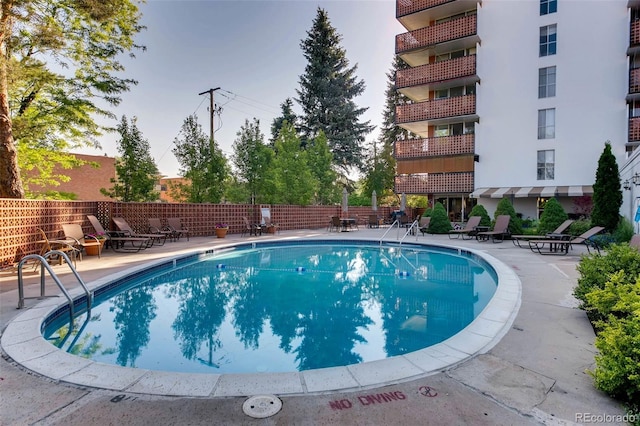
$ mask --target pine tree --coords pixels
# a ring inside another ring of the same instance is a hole
[[[607,231],[612,232],[616,229],[619,221],[619,214],[622,203],[622,196],[621,185],[618,166],[615,157],[612,152],[610,141],[606,141],[604,150],[599,159],[595,182],[593,186],[593,209],[591,215],[591,226],[603,226]]]
[[[544,235],[553,231],[568,218],[568,216],[561,204],[554,198],[550,198],[545,204],[543,213],[542,213],[537,231],[537,234]]]
[[[452,228],[451,222],[449,220],[446,210],[442,204],[443,203],[436,202],[430,216],[431,218],[429,225],[429,233],[436,234],[441,234],[448,233]]]
[[[502,198],[499,202],[494,213],[494,220],[500,215],[509,215],[511,218],[509,222],[508,228],[510,235],[519,235],[523,233],[522,225],[522,221],[517,215],[512,203],[510,202],[508,198]]]
[[[118,143],[118,151],[121,155],[117,158],[115,168],[118,179],[110,179],[114,185],[109,191],[101,187],[101,193],[125,202],[136,202],[153,201],[159,199],[159,193],[153,190],[155,183],[160,176],[156,165],[150,154],[150,144],[143,137],[136,125],[136,118],[131,119],[130,124],[125,115],[116,129],[120,136]]]
[[[491,220],[489,215],[486,209],[483,205],[479,204],[476,204],[472,209],[470,213],[469,212],[469,217],[476,216],[480,216],[481,218],[480,223],[479,221],[479,226],[491,226]]]
[[[291,98],[287,98],[281,105],[282,115],[274,119],[271,126],[271,137],[270,141],[273,146],[280,132],[280,130],[283,126],[286,121],[293,126],[297,134],[299,134],[298,118],[293,109],[293,102]]]
[[[357,108],[353,99],[363,93],[365,86],[363,80],[357,81],[355,74],[357,66],[350,67],[344,50],[340,45],[341,37],[332,26],[325,10],[318,8],[316,17],[306,39],[302,41],[300,46],[307,61],[304,74],[300,78],[300,89],[296,90],[298,97],[297,101],[302,107],[301,127],[303,143],[313,138],[323,131],[327,137],[334,160],[334,164],[346,174],[351,167],[362,168],[362,147],[365,137],[373,128],[368,122],[359,122],[360,117],[368,108]]]

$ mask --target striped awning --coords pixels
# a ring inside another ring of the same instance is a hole
[[[478,188],[470,194],[470,198],[494,198],[513,197],[518,198],[545,197],[575,197],[594,194],[592,186],[586,185],[580,186],[553,186],[521,187],[498,187]]]

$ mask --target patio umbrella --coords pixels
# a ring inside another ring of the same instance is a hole
[[[401,195],[400,207],[400,211],[403,212],[405,211],[406,207],[406,195],[407,194],[403,193]]]
[[[377,211],[377,195],[375,190],[373,190],[372,195],[372,199],[371,203],[372,205],[372,209],[373,211]]]
[[[345,214],[348,213],[348,194],[346,188],[343,188],[342,197],[342,210]]]

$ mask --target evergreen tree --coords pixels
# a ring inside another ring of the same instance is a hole
[[[355,74],[357,66],[350,67],[344,50],[340,45],[341,37],[331,25],[325,10],[318,8],[316,17],[306,39],[302,41],[300,46],[307,61],[304,74],[300,78],[300,89],[296,90],[299,97],[297,101],[302,107],[303,113],[301,124],[303,143],[313,138],[323,131],[327,137],[335,165],[346,174],[352,166],[362,168],[362,145],[365,137],[373,128],[368,122],[359,122],[360,117],[368,108],[357,108],[353,99],[363,93],[365,86],[363,81],[358,81]]]
[[[511,218],[509,222],[508,230],[511,235],[519,235],[523,233],[522,224],[521,220],[518,216],[512,204],[508,198],[502,198],[498,204],[495,211],[494,216],[494,220],[500,215],[509,215]]]
[[[619,213],[622,202],[622,196],[621,185],[618,166],[615,157],[612,152],[610,141],[606,141],[604,150],[599,159],[595,182],[593,186],[593,209],[591,215],[591,226],[603,226],[607,231],[612,232],[616,229],[619,221]]]
[[[274,202],[275,190],[273,176],[272,164],[274,151],[264,144],[264,136],[260,130],[260,124],[258,119],[254,118],[252,123],[245,119],[245,123],[237,133],[237,138],[234,142],[233,147],[234,152],[233,157],[233,161],[239,180],[245,184],[250,195],[249,203]]]
[[[315,196],[315,203],[323,205],[329,205],[339,202],[341,195],[340,189],[337,185],[337,173],[332,169],[333,158],[328,145],[327,138],[322,131],[311,141],[306,146],[308,163],[312,174],[317,182],[318,187]]]
[[[224,193],[225,187],[224,183],[227,178],[228,172],[227,161],[220,149],[214,146],[210,137],[205,134],[195,115],[185,118],[179,136],[175,138],[173,152],[181,166],[180,174],[187,179],[189,183],[180,183],[176,185],[176,199],[192,203],[219,203]]]
[[[544,235],[553,231],[568,218],[568,216],[561,204],[554,198],[550,198],[545,204],[543,212],[540,218],[539,227],[538,225],[537,234]]]
[[[479,221],[479,226],[491,226],[491,219],[486,209],[483,205],[479,204],[476,204],[472,209],[470,213],[469,212],[469,217],[474,216],[480,216],[481,218],[480,223]]]
[[[300,147],[300,140],[291,124],[285,123],[280,132],[278,137],[275,142],[275,147],[276,155],[273,162],[273,167],[277,192],[277,201],[284,204],[295,205],[309,205],[317,188],[317,182],[314,178],[307,161],[307,152]]]
[[[453,229],[449,220],[446,210],[441,202],[436,202],[432,211],[430,215],[431,219],[429,225],[429,233],[436,234],[444,234],[448,232]]]
[[[271,126],[271,137],[270,141],[273,146],[280,132],[280,130],[284,125],[285,121],[286,122],[290,123],[294,128],[297,134],[299,134],[298,121],[298,117],[293,111],[293,101],[288,97],[281,105],[282,115],[274,119]]]
[[[139,48],[132,39],[144,28],[138,23],[141,17],[136,1],[130,0],[72,1],[31,0],[3,1],[0,23],[0,117],[0,197],[23,198],[25,194],[20,170],[37,169],[46,179],[59,180],[52,172],[54,163],[59,160],[63,163],[74,160],[70,157],[59,154],[72,148],[84,145],[97,146],[96,137],[106,130],[97,124],[98,117],[115,118],[105,107],[117,106],[120,101],[119,95],[129,89],[137,81],[116,76],[125,69],[119,59]],[[105,102],[95,103],[95,97]]]
[[[156,165],[150,154],[150,147],[148,141],[144,139],[136,125],[136,118],[131,119],[130,124],[125,116],[123,116],[117,130],[120,135],[118,142],[118,151],[120,155],[116,160],[115,166],[117,179],[112,178],[113,187],[109,191],[101,187],[101,193],[125,202],[135,202],[154,201],[159,199],[159,192],[154,191],[154,186],[159,177],[159,173]]]

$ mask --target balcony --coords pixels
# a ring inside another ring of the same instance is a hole
[[[634,117],[629,119],[629,128],[628,132],[629,136],[629,143],[636,145],[640,140],[640,117]]]
[[[435,156],[470,154],[474,154],[474,146],[475,134],[460,135],[398,141],[394,143],[394,155],[397,160]]]
[[[474,174],[470,172],[462,173],[423,174],[411,175],[400,175],[395,177],[395,187],[394,191],[397,193],[414,194],[437,194],[472,193],[474,184]]]
[[[431,125],[448,124],[463,121],[478,121],[478,117],[476,114],[476,100],[475,95],[465,95],[450,98],[440,99],[411,104],[396,106],[396,124],[414,133],[424,137],[428,137],[428,127]]]
[[[395,80],[396,88],[404,95],[415,101],[423,101],[429,99],[429,91],[444,89],[455,86],[469,85],[478,82],[479,78],[476,74],[476,55],[462,57],[397,71]]]
[[[429,63],[429,57],[436,54],[435,46],[437,46],[439,52],[445,52],[465,49],[473,47],[480,41],[477,35],[477,16],[474,14],[438,24],[420,28],[406,33],[400,34],[396,36],[395,48],[396,54],[400,56],[405,62],[413,67]]]
[[[396,19],[408,30],[413,30],[427,26],[434,21],[448,16],[452,16],[469,10],[473,10],[477,8],[478,0],[396,0]]]
[[[626,97],[626,101],[636,101],[640,100],[640,68],[638,68],[629,70],[629,87],[628,94]]]

